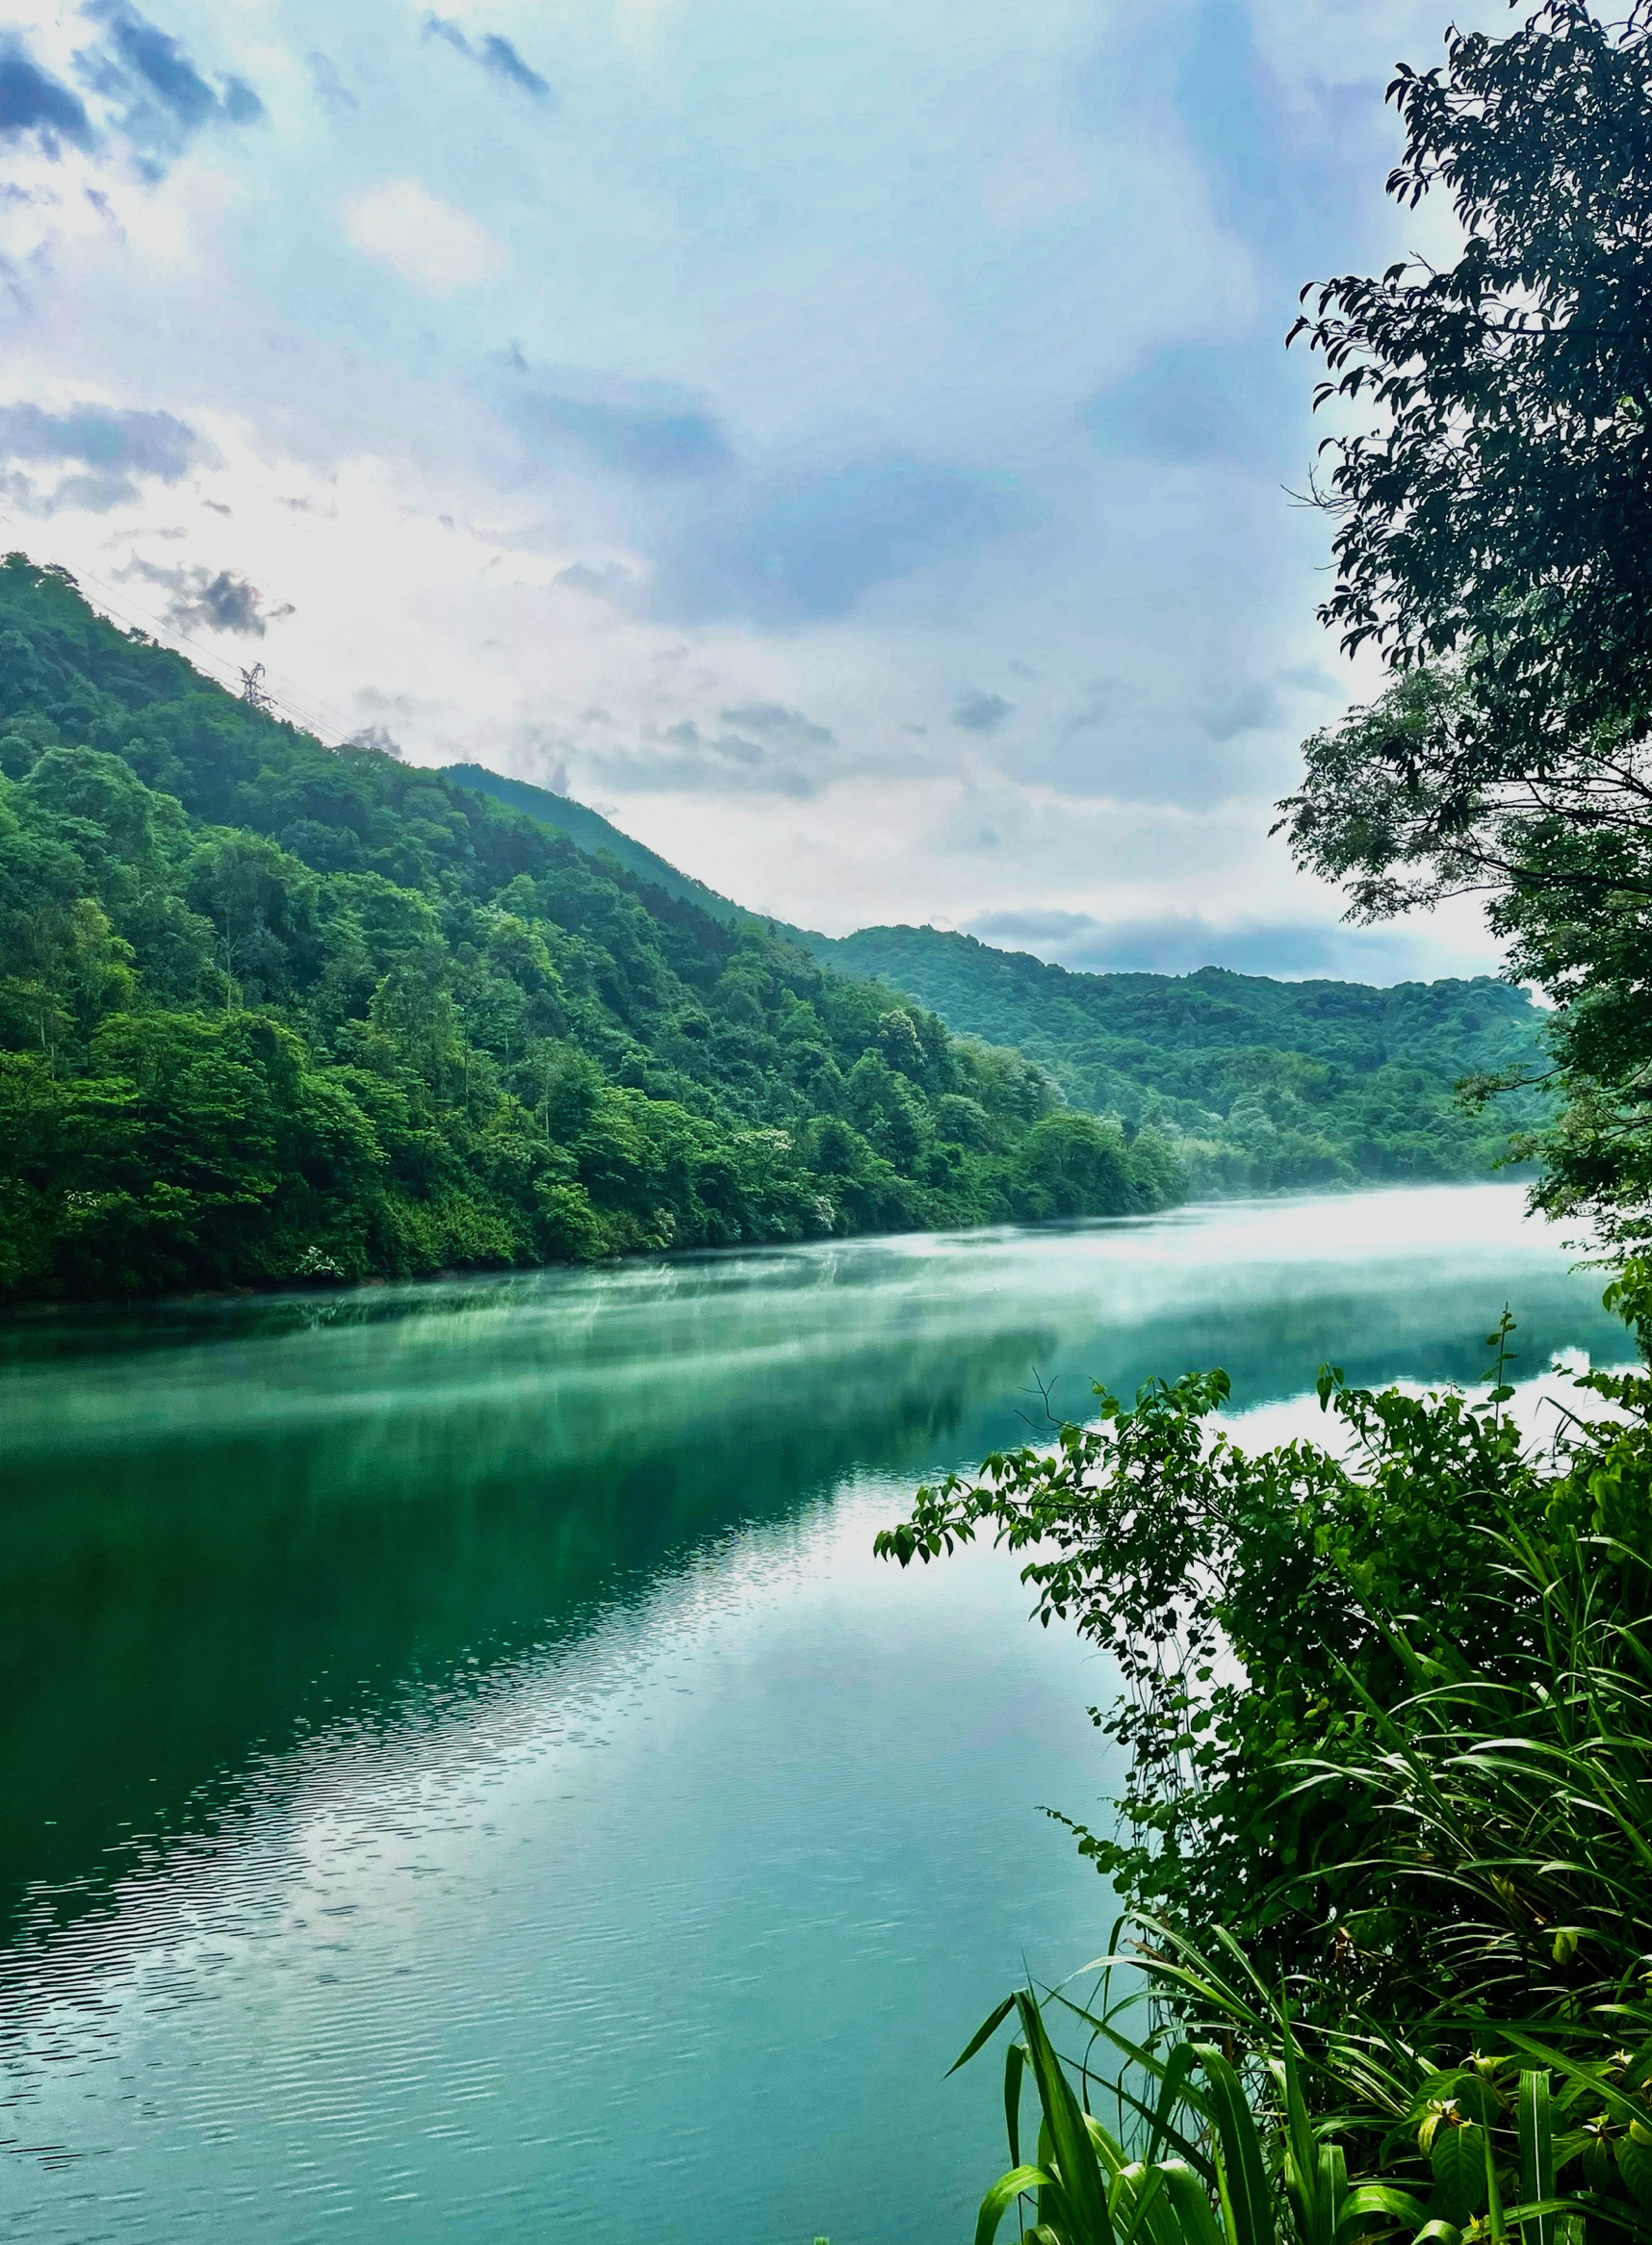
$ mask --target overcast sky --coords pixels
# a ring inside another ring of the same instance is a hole
[[[1266,835],[1304,735],[1367,691],[1313,619],[1329,542],[1324,519],[1290,503],[1312,459],[1311,363],[1281,348],[1300,283],[1440,239],[1438,219],[1396,213],[1381,192],[1399,142],[1381,94],[1393,63],[1439,60],[1444,0],[493,0],[442,13],[388,0],[103,0],[64,8],[23,0],[0,37],[0,506],[7,544],[71,567],[92,599],[230,677],[260,661],[283,705],[332,739],[372,733],[419,763],[473,760],[567,791],[748,906],[838,934],[872,921],[933,921],[1071,964],[1341,973],[1380,981],[1493,965],[1473,913],[1360,933]]]

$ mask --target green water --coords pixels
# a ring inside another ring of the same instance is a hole
[[[1560,1348],[1621,1356],[1623,1336],[1510,1190],[1484,1187],[1245,1205],[1133,1224],[890,1241],[325,1297],[17,1322],[0,1337],[5,1567],[0,1572],[0,2233],[36,2240],[581,2239],[918,2245],[963,2236],[999,2143],[991,2073],[940,2077],[982,2014],[1026,1967],[1053,1977],[1102,1946],[1108,1898],[1039,1807],[1090,1813],[1108,1772],[1084,1710],[1108,1681],[1081,1647],[1027,1627],[1015,1573],[988,1552],[909,1578],[871,1562],[868,1542],[915,1479],[1029,1434],[1041,1381],[1077,1410],[1094,1374],[1126,1389],[1152,1373],[1221,1361],[1272,1436],[1329,1355],[1357,1378],[1475,1376],[1481,1337],[1508,1299],[1533,1373]]]

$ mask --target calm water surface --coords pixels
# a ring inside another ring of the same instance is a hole
[[[22,1322],[0,1333],[0,2234],[50,2245],[136,2240],[610,2240],[612,2245],[934,2245],[965,2236],[1001,2139],[993,2072],[940,2077],[981,2016],[1024,1970],[1057,1977],[1103,1945],[1108,1897],[1040,1806],[1090,1814],[1108,1771],[1084,1709],[1109,1690],[1105,1671],[1069,1639],[1029,1628],[1014,1568],[982,1552],[908,1578],[871,1561],[868,1543],[917,1478],[1028,1436],[1042,1379],[1076,1413],[1095,1375],[1124,1390],[1152,1374],[1220,1361],[1274,1437],[1328,1355],[1360,1379],[1477,1377],[1482,1336],[1508,1300],[1533,1373],[1562,1348],[1620,1358],[1623,1334],[1510,1187],[1234,1205],[1141,1223],[908,1239],[352,1294]]]

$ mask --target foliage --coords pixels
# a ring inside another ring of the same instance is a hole
[[[1542,1205],[1594,1217],[1621,1244],[1646,1237],[1652,1173],[1647,1007],[1652,631],[1642,581],[1652,505],[1652,10],[1639,3],[1610,22],[1577,0],[1552,0],[1508,37],[1453,32],[1443,69],[1401,72],[1390,90],[1407,128],[1406,153],[1389,189],[1407,203],[1437,188],[1449,194],[1467,237],[1456,261],[1329,281],[1300,326],[1328,364],[1320,401],[1381,408],[1381,426],[1329,439],[1333,466],[1322,499],[1337,514],[1335,585],[1321,613],[1351,648],[1372,639],[1399,675],[1383,697],[1307,743],[1304,784],[1279,807],[1299,863],[1350,888],[1354,917],[1375,918],[1456,893],[1483,893],[1515,972],[1541,985],[1560,1005],[1551,1039],[1565,1119],[1530,1147],[1547,1162]]]
[[[1499,1098],[1491,1115],[1473,1117],[1454,1096],[1458,1079],[1541,1072],[1540,1017],[1523,993],[1486,977],[1381,988],[1325,981],[1283,983],[1209,968],[1186,976],[1072,972],[1021,954],[1001,952],[961,934],[925,928],[870,928],[824,948],[844,968],[876,975],[936,1012],[957,1031],[1018,1046],[1049,1071],[1075,1105],[1148,1123],[1171,1138],[1196,1190],[1209,1192],[1308,1187],[1383,1179],[1467,1177],[1485,1174],[1507,1149],[1511,1126],[1539,1124],[1549,1110],[1534,1094]]]
[[[1394,2080],[1392,2148],[1406,2147],[1381,2177],[1351,2182],[1347,2155],[1360,2124],[1350,2112],[1315,2113],[1308,2094],[1313,2072],[1287,2013],[1252,1987],[1234,1988],[1199,1964],[1170,1968],[1217,2026],[1228,2049],[1173,2031],[1137,2041],[1119,2025],[1133,2001],[1109,2002],[1106,1984],[1122,1958],[1100,1959],[1101,1994],[1089,2001],[1051,1990],[1047,2008],[1087,2034],[1075,2095],[1033,1992],[1016,1992],[990,2016],[957,2063],[969,2061],[1014,2009],[1023,2032],[1006,2051],[1004,2100],[1011,2164],[984,2197],[977,2223],[976,2245],[989,2245],[1011,2204],[1034,2199],[1034,2238],[1062,2245],[1330,2245],[1395,2233],[1430,2245],[1521,2236],[1522,2245],[1581,2245],[1586,2215],[1618,2235],[1643,2233],[1646,2218],[1607,2178],[1582,2178],[1563,2191],[1559,2175],[1577,2155],[1579,2070],[1562,2065],[1559,2097],[1551,2068],[1508,2055],[1418,2074],[1408,2090]],[[1097,2046],[1127,2070],[1113,2091],[1123,2117],[1117,2134],[1101,2124],[1088,2103]],[[1021,2160],[1021,2084],[1030,2073],[1041,2111],[1036,2161]],[[1233,2062],[1235,2026],[1256,2057]]]
[[[889,991],[833,971],[754,920],[714,915],[476,791],[366,747],[330,749],[203,680],[181,658],[96,617],[65,574],[12,555],[0,575],[0,1295],[92,1295],[337,1278],[1031,1217],[1150,1210],[1181,1196],[1182,1173],[1162,1139],[1089,1116],[1062,1116],[1058,1088],[1022,1056],[966,1041]]]
[[[1117,1833],[1078,1839],[1122,1893],[1175,2021],[1278,2056],[1282,1989],[1313,2048],[1317,2103],[1360,2170],[1443,2199],[1441,2128],[1511,2126],[1523,2069],[1558,2080],[1555,2172],[1620,2228],[1652,2198],[1652,1379],[1643,1371],[1580,1377],[1578,1404],[1541,1447],[1526,1446],[1506,1411],[1510,1325],[1504,1319],[1488,1395],[1350,1391],[1328,1367],[1319,1393],[1340,1437],[1335,1449],[1300,1440],[1252,1457],[1208,1424],[1227,1393],[1219,1372],[1145,1386],[1130,1408],[1101,1391],[1097,1425],[1063,1428],[1053,1448],[987,1459],[979,1479],[918,1491],[910,1517],[878,1537],[884,1556],[933,1559],[989,1525],[1009,1548],[1033,1552],[1023,1570],[1041,1619],[1069,1618],[1117,1662],[1124,1690],[1097,1719],[1130,1756]],[[1631,1264],[1608,1299],[1643,1331],[1652,1309],[1652,1273]]]
[[[1235,2067],[1214,2047],[1181,2043],[1157,2071],[1159,2094],[1143,2147],[1136,2153],[1103,2126],[1073,2092],[1031,1992],[1018,1992],[998,2005],[956,2063],[968,2063],[1014,2010],[1022,2032],[1007,2047],[1004,2099],[1011,2165],[982,2201],[975,2245],[990,2245],[1008,2208],[1026,2196],[1036,2201],[1034,2237],[1048,2245],[1131,2245],[1139,2236],[1150,2245],[1274,2245],[1275,2205],[1262,2139]],[[1311,2153],[1293,2199],[1307,2219],[1303,2245],[1332,2245],[1393,2194],[1366,2190],[1352,2199],[1334,2161]],[[1020,2118],[1023,2079],[1030,2074],[1040,2108],[1036,2154],[1030,2162],[1021,2157]]]

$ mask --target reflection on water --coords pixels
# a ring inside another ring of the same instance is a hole
[[[1247,1205],[1134,1224],[893,1241],[15,1326],[0,1352],[7,1565],[0,1579],[0,1740],[7,1775],[0,1877],[12,1946],[0,1973],[14,2037],[0,2131],[0,2219],[32,2237],[176,2237],[231,2214],[246,2235],[569,2236],[600,2216],[614,2238],[938,2238],[955,2233],[993,2147],[991,2084],[938,2087],[940,2070],[1026,1953],[1047,1972],[1074,1963],[1103,1931],[1099,1893],[1035,1810],[1052,1797],[1086,1809],[1101,1778],[1083,1707],[1098,1687],[1082,1653],[1024,1629],[1014,1575],[987,1553],[916,1582],[871,1566],[865,1545],[915,1477],[1028,1436],[1040,1380],[1078,1411],[1096,1376],[1125,1391],[1152,1374],[1223,1362],[1242,1407],[1300,1395],[1329,1355],[1356,1378],[1477,1376],[1481,1336],[1509,1300],[1533,1371],[1560,1347],[1620,1355],[1623,1337],[1547,1236],[1518,1225],[1518,1193],[1491,1187]]]

